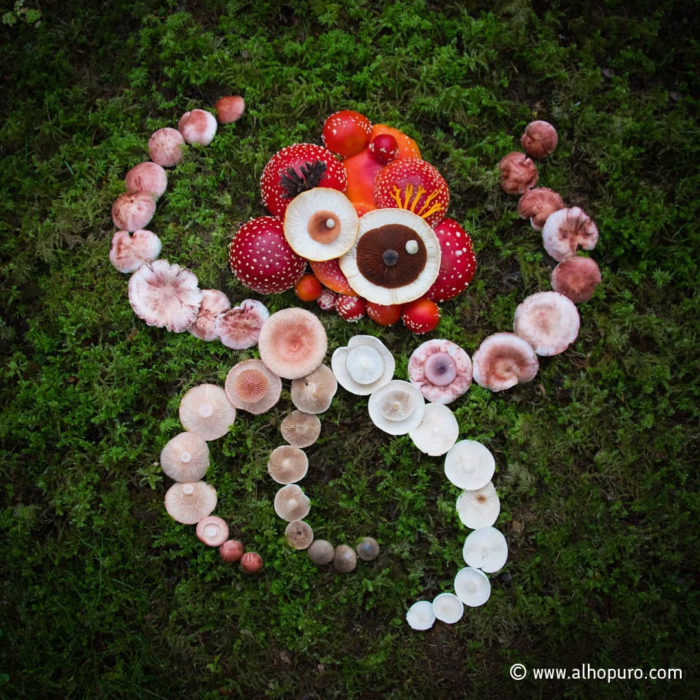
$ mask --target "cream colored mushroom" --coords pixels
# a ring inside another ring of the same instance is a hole
[[[415,446],[422,452],[431,456],[437,456],[445,454],[454,445],[459,433],[459,425],[451,409],[446,404],[430,403],[425,406],[423,417],[419,425],[415,428],[409,431],[409,435]]]
[[[256,415],[264,413],[271,409],[278,402],[281,395],[282,387],[281,379],[270,371],[262,361],[257,359],[249,359],[236,364],[228,372],[225,383],[226,396],[234,407]]]
[[[379,339],[373,336],[365,335],[356,335],[351,338],[346,347],[340,347],[335,350],[331,359],[331,366],[338,383],[351,393],[358,395],[369,395],[390,381],[395,371],[395,361],[393,355]]]
[[[495,488],[492,482],[488,482],[484,487],[476,490],[464,490],[457,499],[456,506],[460,520],[469,528],[476,529],[493,525],[498,517],[500,510],[500,502]]]
[[[289,484],[279,489],[274,499],[274,508],[276,515],[286,521],[302,520],[310,512],[310,501],[301,488],[295,484]]]
[[[460,440],[447,453],[444,465],[445,474],[449,481],[462,489],[475,490],[484,487],[491,479],[495,470],[495,460],[489,449],[480,442],[473,440]]]
[[[477,607],[484,604],[490,596],[491,590],[491,585],[487,576],[480,570],[470,567],[464,567],[455,575],[454,585],[456,596],[466,605],[472,607]]]
[[[297,410],[292,412],[283,419],[280,426],[280,431],[283,437],[290,445],[301,448],[307,447],[315,443],[320,435],[321,429],[321,422],[318,416]]]
[[[185,524],[195,524],[209,515],[215,509],[217,501],[216,489],[202,481],[183,483],[174,483],[165,494],[165,508],[172,518],[178,522]]]
[[[190,389],[183,397],[179,406],[179,415],[181,423],[185,429],[201,436],[206,441],[215,440],[226,434],[235,419],[236,411],[227,398],[224,389],[216,385],[210,384],[201,384]]]
[[[293,548],[299,550],[307,549],[313,543],[313,530],[308,524],[300,520],[295,520],[288,523],[285,532],[285,539],[288,545]]]
[[[306,376],[292,380],[290,393],[293,404],[301,411],[312,414],[322,413],[328,409],[337,390],[338,383],[331,369],[325,365],[322,365]]]
[[[288,445],[284,445],[274,449],[270,455],[268,462],[268,473],[275,482],[282,484],[290,484],[299,481],[306,475],[308,468],[308,457],[300,448]]]

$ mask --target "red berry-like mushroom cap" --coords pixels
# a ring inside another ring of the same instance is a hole
[[[574,256],[564,260],[557,265],[552,272],[551,279],[553,290],[565,295],[575,303],[581,303],[591,299],[597,286],[602,280],[601,272],[596,262],[590,258],[579,256]]]
[[[368,118],[360,113],[352,110],[343,110],[333,114],[326,119],[323,128],[322,136],[324,144],[331,152],[344,158],[351,156],[363,150],[369,143],[371,131],[371,124]]]
[[[542,120],[536,120],[527,125],[520,140],[521,145],[528,155],[533,158],[540,159],[544,158],[550,154],[556,149],[558,142],[558,135],[556,130],[553,125],[546,121]]]
[[[407,304],[403,307],[402,316],[402,320],[406,328],[417,334],[421,334],[429,332],[435,329],[439,322],[440,316],[440,311],[438,306],[431,300],[422,298]]]
[[[523,218],[529,218],[532,226],[535,230],[541,230],[549,216],[556,211],[564,208],[564,202],[560,195],[549,188],[543,187],[538,187],[526,191],[521,197],[518,204],[518,213]]]
[[[472,280],[476,269],[476,258],[472,245],[472,240],[468,233],[454,219],[444,218],[434,229],[440,245],[441,253],[441,263],[437,279],[425,296],[435,302],[441,302],[454,298],[465,290]]]
[[[217,114],[217,118],[220,124],[227,124],[237,121],[243,115],[245,108],[245,102],[243,97],[237,95],[233,96],[226,96],[221,98],[216,102],[215,107]]]
[[[365,316],[366,308],[365,300],[360,297],[354,296],[339,295],[336,301],[336,309],[339,315],[345,320],[349,322],[356,322],[360,320]]]

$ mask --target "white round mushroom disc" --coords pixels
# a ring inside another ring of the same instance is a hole
[[[420,423],[423,417],[425,409],[425,402],[421,393],[414,385],[402,380],[392,380],[371,394],[368,403],[368,409],[370,418],[374,424],[382,430],[393,435],[403,435],[416,428]]]
[[[356,395],[369,395],[390,381],[395,371],[395,361],[393,356],[386,346],[378,338],[368,335],[356,335],[350,339],[347,346],[337,348],[333,353],[331,360],[331,368],[339,384],[348,391]],[[354,379],[348,367],[348,359],[351,354],[355,357],[351,362],[353,372],[361,381]],[[379,373],[377,379],[370,381],[365,381],[378,372],[372,365],[373,361],[378,361],[377,365]],[[355,352],[366,348],[373,352],[355,355]]]
[[[459,433],[458,423],[451,409],[444,404],[430,403],[425,406],[423,417],[420,424],[414,429],[409,432],[409,436],[417,448],[422,452],[431,456],[439,456],[444,454],[454,445]]]
[[[580,327],[580,316],[575,304],[565,295],[552,291],[531,294],[517,306],[514,317],[514,332],[532,345],[537,355],[544,356],[552,356],[564,352],[577,338]]]
[[[431,628],[436,618],[432,603],[428,601],[418,601],[411,606],[406,613],[406,621],[413,630],[424,631]]]
[[[445,458],[444,468],[446,476],[450,482],[463,489],[473,490],[482,488],[491,480],[495,470],[495,460],[490,450],[481,443],[474,440],[461,440],[452,446]]]
[[[450,624],[454,624],[460,620],[464,611],[464,604],[457,596],[451,593],[442,593],[435,597],[432,603],[435,616],[440,621]]]
[[[469,528],[476,529],[493,525],[498,517],[500,510],[500,502],[494,486],[492,482],[488,482],[485,486],[477,490],[466,490],[461,493],[457,500],[456,506],[460,520]]]
[[[346,358],[346,369],[352,380],[363,385],[371,384],[381,377],[384,367],[384,363],[380,354],[376,348],[369,345],[360,345],[348,351]]]
[[[472,607],[477,607],[484,604],[490,596],[491,590],[491,585],[487,576],[480,570],[470,567],[465,567],[458,572],[455,578],[454,583],[455,591],[458,598],[466,605]]]
[[[487,526],[474,531],[467,536],[463,548],[463,557],[466,563],[471,567],[480,569],[487,573],[494,573],[498,571],[505,565],[508,555],[508,547],[504,535],[497,529],[491,526]]]

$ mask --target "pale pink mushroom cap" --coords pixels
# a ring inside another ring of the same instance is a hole
[[[211,515],[202,519],[197,523],[196,532],[198,539],[208,546],[213,547],[218,547],[228,540],[229,530],[227,523],[220,517]]]
[[[262,328],[269,317],[269,311],[262,302],[251,299],[245,299],[241,304],[222,313],[216,318],[214,327],[216,334],[224,346],[238,350],[245,349],[255,346],[258,342]]]
[[[124,230],[115,232],[112,241],[109,257],[112,264],[117,270],[123,273],[130,273],[135,271],[144,263],[151,262],[157,259],[162,249],[162,244],[158,236],[147,230],[139,229],[132,234]]]
[[[153,217],[156,210],[155,200],[146,192],[126,192],[119,196],[112,206],[112,219],[115,226],[119,229],[123,229],[132,232],[146,227]]]
[[[125,177],[125,184],[128,191],[143,192],[150,195],[154,200],[158,200],[165,192],[167,188],[167,174],[163,167],[151,161],[147,161],[138,164],[129,170]]]
[[[498,166],[501,172],[501,187],[507,194],[522,194],[527,190],[536,186],[538,179],[537,165],[526,154],[519,152],[511,152],[502,158]]]
[[[557,261],[561,261],[576,254],[579,247],[585,250],[592,250],[598,242],[599,234],[596,224],[579,206],[557,210],[547,218],[542,230],[543,244],[548,254]]]
[[[433,339],[425,342],[418,346],[409,358],[408,371],[410,382],[419,388],[424,397],[431,402],[446,404],[450,403],[467,391],[472,382],[472,363],[466,352],[456,344],[448,340],[442,339]]]
[[[516,308],[514,320],[514,332],[532,345],[536,353],[541,356],[551,356],[564,352],[577,338],[580,326],[580,316],[574,303],[567,297],[556,292],[538,292],[528,297]]]
[[[301,488],[295,484],[289,484],[279,489],[275,496],[273,504],[276,514],[281,518],[287,521],[301,520],[310,512],[310,501]]]
[[[176,264],[170,265],[167,260],[162,259],[149,263],[144,263],[131,277],[128,284],[128,297],[135,314],[149,325],[166,329],[173,332],[182,332],[188,329],[196,320],[202,296],[196,276],[190,271]]]
[[[234,122],[241,118],[245,110],[245,102],[243,97],[237,95],[233,96],[226,96],[219,99],[216,103],[215,107],[219,123],[226,124]]]
[[[212,384],[202,384],[189,389],[181,400],[179,407],[179,418],[184,428],[199,435],[206,441],[215,440],[226,434],[235,420],[236,410],[231,404],[222,388]]]
[[[164,168],[173,167],[179,163],[183,158],[184,154],[185,142],[181,133],[176,129],[169,127],[165,127],[155,131],[150,138],[148,142],[148,150],[151,160]]]
[[[527,125],[521,137],[520,141],[521,145],[528,155],[536,159],[541,159],[546,157],[552,153],[556,148],[558,144],[558,135],[556,130],[553,125],[546,121],[542,120],[536,120]]]
[[[195,524],[209,515],[215,509],[217,501],[217,494],[215,489],[204,481],[176,483],[169,488],[165,495],[165,508],[172,518],[178,522],[185,524]]]
[[[281,379],[270,371],[260,359],[249,359],[235,365],[229,370],[225,383],[225,392],[232,405],[237,408],[255,415],[265,413],[277,404],[281,395],[282,385]]]
[[[556,211],[565,208],[564,202],[559,194],[549,188],[543,187],[539,187],[527,191],[521,196],[518,205],[518,212],[521,218],[529,218],[532,227],[536,230],[540,231],[549,216]]]
[[[565,295],[575,303],[580,303],[590,300],[594,295],[597,285],[602,282],[601,272],[596,262],[590,258],[579,256],[573,256],[562,261],[552,270],[551,281],[553,290]]]
[[[203,478],[209,466],[209,450],[206,441],[200,436],[191,432],[182,432],[170,440],[163,448],[160,455],[160,464],[165,474],[176,482],[190,482],[197,481]]]
[[[219,290],[211,289],[206,289],[202,291],[202,299],[196,320],[188,329],[191,334],[200,339],[206,341],[211,341],[218,338],[215,327],[215,323],[218,316],[231,308],[231,303],[226,294]]]
[[[192,144],[197,144],[205,146],[209,145],[215,136],[217,129],[217,121],[213,114],[201,109],[194,109],[183,114],[178,123],[178,129],[187,143]]]
[[[537,374],[539,367],[539,362],[536,353],[530,344],[522,338],[512,333],[496,333],[484,339],[472,358],[474,380],[478,385],[493,391],[500,391],[508,389],[519,383],[524,383],[532,380]]]
[[[308,375],[322,364],[327,348],[327,337],[325,329],[317,317],[310,312],[300,308],[294,307],[281,310],[271,315],[263,325],[258,342],[261,359],[274,374],[287,379],[296,379]]]

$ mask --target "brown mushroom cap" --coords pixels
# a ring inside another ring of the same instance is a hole
[[[585,250],[593,250],[598,242],[599,234],[596,224],[579,206],[557,210],[548,217],[542,229],[543,244],[548,254],[557,261],[561,261],[576,254],[579,247]]]
[[[260,359],[250,359],[234,365],[228,372],[225,383],[226,396],[235,408],[257,415],[267,412],[278,402],[281,395],[282,385],[281,379],[270,371]]]
[[[373,561],[379,555],[380,549],[379,545],[375,539],[371,537],[363,537],[358,543],[356,549],[358,557],[364,561]]]
[[[192,482],[200,480],[205,475],[209,465],[209,450],[206,441],[200,436],[191,432],[182,432],[166,443],[160,454],[160,464],[165,474],[176,482]]]
[[[602,281],[601,272],[596,262],[590,258],[579,256],[573,256],[562,261],[552,270],[551,281],[554,291],[565,295],[575,303],[580,303],[590,300],[593,296],[597,287]]]
[[[300,520],[290,521],[285,530],[285,539],[288,545],[293,548],[299,550],[307,549],[313,543],[313,530],[308,524]]]
[[[196,482],[176,483],[169,488],[165,495],[165,508],[172,518],[178,522],[185,524],[195,524],[210,514],[215,509],[217,501],[216,489],[203,481]]]
[[[280,429],[283,439],[287,441],[290,445],[301,448],[308,447],[316,442],[321,432],[321,421],[317,416],[296,410],[285,417],[281,422]]]
[[[197,523],[196,532],[198,539],[208,546],[214,547],[218,547],[227,541],[229,532],[228,524],[221,518],[217,516],[209,516],[202,519]]]
[[[273,373],[283,378],[294,379],[308,375],[321,365],[327,349],[327,338],[325,329],[318,318],[310,312],[300,308],[294,307],[278,311],[270,316],[263,325],[258,342],[260,358]]]
[[[514,332],[532,345],[536,353],[541,356],[551,356],[564,352],[577,338],[580,326],[580,317],[576,306],[567,296],[553,292],[539,292],[528,297],[516,308],[514,322]]]
[[[310,512],[310,501],[301,488],[295,484],[288,484],[277,491],[274,500],[274,509],[277,515],[281,518],[288,521],[299,520],[303,519]]]
[[[338,383],[331,369],[325,365],[321,365],[310,374],[292,381],[291,386],[291,400],[300,411],[313,414],[322,413],[328,409],[337,390]]]
[[[474,381],[481,386],[492,391],[499,391],[507,389],[519,383],[531,381],[537,374],[539,367],[539,363],[536,353],[530,344],[522,338],[512,333],[496,333],[484,339],[472,358]]]
[[[274,449],[270,455],[268,461],[268,473],[274,481],[280,484],[290,484],[299,481],[304,478],[308,470],[308,457],[300,448],[289,445],[283,445]]]
[[[335,547],[333,562],[333,565],[336,570],[343,573],[348,573],[354,571],[357,565],[357,553],[353,548],[346,544],[342,544]]]
[[[518,205],[518,213],[523,218],[529,218],[532,227],[536,230],[541,230],[549,216],[553,213],[565,207],[564,201],[559,194],[549,188],[543,187],[538,187],[526,191],[520,198]]]
[[[191,334],[200,339],[208,342],[214,340],[218,337],[215,328],[216,319],[222,313],[231,308],[231,302],[225,293],[219,290],[211,289],[206,289],[202,291],[202,299],[196,320],[188,329]]]
[[[520,141],[521,145],[528,155],[533,158],[540,159],[544,158],[551,154],[556,148],[558,144],[558,135],[556,130],[553,125],[546,121],[542,120],[537,120],[529,123],[526,127],[521,137]]]
[[[321,565],[325,565],[330,563],[333,561],[335,554],[335,550],[332,544],[326,540],[316,538],[308,548],[308,556],[314,564]]]
[[[190,389],[182,398],[179,408],[179,415],[181,423],[185,429],[198,434],[205,440],[215,440],[225,435],[235,420],[236,410],[227,399],[226,394],[221,387],[211,384],[201,384]]]

